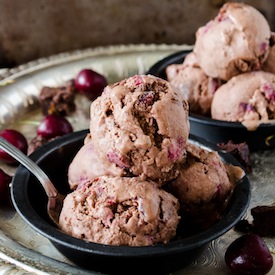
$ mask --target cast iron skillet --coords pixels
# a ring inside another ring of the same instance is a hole
[[[180,239],[166,244],[144,247],[111,246],[88,242],[66,235],[57,228],[55,226],[47,216],[47,198],[40,184],[37,180],[24,166],[20,165],[17,170],[13,178],[11,189],[12,201],[19,215],[37,232],[48,239],[62,254],[75,263],[83,267],[97,271],[115,274],[129,274],[129,265],[134,269],[130,271],[131,274],[160,274],[172,272],[179,269],[192,261],[201,253],[202,249],[215,239],[222,235],[230,229],[242,218],[248,207],[250,199],[250,185],[247,175],[238,183],[227,210],[222,219],[210,228],[202,232],[187,238]],[[55,184],[59,192],[64,194],[69,192],[69,188],[67,182],[67,168],[73,158],[82,145],[88,130],[83,130],[56,139],[50,142],[33,153],[30,157],[40,166],[41,166]],[[219,153],[224,161],[235,165],[239,165],[235,158],[228,154],[219,151]],[[217,147],[207,142],[202,139],[191,135],[191,139],[210,148],[217,149]]]
[[[203,137],[203,138],[216,144],[219,143],[226,143],[231,140],[236,143],[246,142],[248,145],[251,151],[263,150],[275,147],[275,124],[269,123],[262,124],[254,131],[250,131],[239,122],[230,122],[219,120],[212,119],[209,117],[204,116],[193,113],[190,113],[189,117],[190,125],[190,133],[194,135]],[[153,65],[146,73],[148,74],[154,75],[167,80],[165,71],[167,66],[171,64],[179,64],[183,62],[185,57],[191,51],[181,51],[173,54],[159,61]]]

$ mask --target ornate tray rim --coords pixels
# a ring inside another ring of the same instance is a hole
[[[93,56],[109,55],[131,53],[137,53],[145,51],[178,51],[188,49],[192,49],[194,46],[183,44],[184,45],[172,44],[132,44],[126,45],[120,44],[122,45],[99,46],[100,47],[81,49],[83,50],[77,50],[66,52],[64,52],[46,57],[37,59],[20,65],[13,68],[5,68],[0,71],[0,86],[10,79],[14,79],[26,74],[48,67],[65,63],[69,61],[73,61]]]

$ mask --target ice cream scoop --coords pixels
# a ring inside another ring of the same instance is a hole
[[[176,230],[180,218],[178,214],[179,204],[178,200],[171,194],[157,187],[156,183],[151,181],[145,181],[138,177],[117,177],[101,176],[93,180],[78,186],[76,190],[67,195],[64,201],[64,206],[60,215],[60,229],[70,235],[88,241],[112,245],[145,246],[169,242],[172,238],[176,236]]]
[[[213,119],[240,122],[248,128],[252,130],[258,127],[259,123],[266,123],[268,120],[275,119],[275,76],[274,74],[262,71],[257,71],[238,75],[230,79],[227,83],[222,85],[215,93],[213,99],[211,107],[211,115]]]
[[[199,28],[196,33],[196,40],[194,50],[197,57],[198,63],[205,73],[209,76],[227,81],[232,77],[238,74],[254,70],[258,70],[266,59],[270,50],[269,41],[271,34],[270,26],[264,16],[254,7],[241,3],[225,3],[214,20],[209,21],[206,25]]]
[[[217,88],[222,84],[221,80],[217,79],[207,76],[201,68],[197,65],[195,54],[191,51],[185,58],[182,64],[172,64],[166,67],[166,73],[167,79],[173,87],[177,88],[180,94],[184,99],[188,101],[189,107],[190,112],[206,115],[209,115],[213,96]]]
[[[235,188],[235,184],[233,180],[234,176],[230,177],[225,164],[224,164],[217,151],[211,150],[202,147],[190,142],[187,145],[187,159],[185,163],[183,163],[179,176],[168,184],[168,189],[174,196],[178,198],[181,206],[180,214],[181,214],[183,223],[190,225],[191,230],[199,230],[207,228],[216,222],[221,218]],[[235,177],[242,177],[245,173],[240,173],[240,169],[236,170],[240,174]]]
[[[92,180],[97,177],[104,175],[125,176],[124,170],[118,166],[114,163],[108,160],[107,156],[100,154],[99,153],[90,136],[90,134],[88,134],[85,139],[83,145],[74,157],[68,168],[68,177],[69,185],[72,190],[76,188],[78,185],[82,185]]]
[[[189,134],[188,103],[179,95],[178,91],[171,86],[168,81],[162,79],[151,75],[135,75],[119,82],[107,86],[104,90],[101,96],[92,102],[90,110],[90,129],[91,139],[98,152],[98,158],[105,159],[114,164],[128,175],[139,176],[153,180],[163,184],[177,176],[180,163],[184,161],[186,156],[186,151],[185,147]]]

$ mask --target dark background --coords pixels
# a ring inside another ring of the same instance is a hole
[[[153,43],[158,44],[193,44],[195,40],[195,33],[198,28],[216,16],[221,5],[227,1],[215,0],[140,0],[19,0],[0,0],[0,67],[12,67],[41,57],[45,57],[62,52],[99,46],[126,44],[138,44],[142,43],[149,44]],[[267,0],[253,0],[248,1],[242,1],[259,9],[267,18],[272,30],[275,30],[275,1]]]

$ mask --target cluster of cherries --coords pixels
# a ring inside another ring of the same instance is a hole
[[[262,238],[255,234],[249,233],[237,238],[228,248],[225,254],[225,262],[231,271],[235,274],[242,275],[246,274],[253,275],[263,275],[268,273],[272,267],[273,263],[273,258],[267,246]],[[74,84],[76,91],[86,96],[92,101],[100,95],[107,84],[105,77],[90,69],[85,69],[80,71],[74,80]],[[52,114],[44,117],[37,129],[37,135],[41,136],[46,139],[50,139],[70,133],[74,130],[73,129],[69,121],[64,117]],[[13,129],[5,129],[0,134],[0,135],[26,154],[27,154],[28,144],[26,139],[23,134]],[[11,177],[2,170],[0,168],[0,202],[9,199],[9,184],[11,181]],[[0,149],[0,160],[11,165],[16,165],[17,161],[10,157],[7,153]]]
[[[75,89],[78,93],[82,94],[88,98],[88,99],[93,100],[99,96],[102,92],[104,88],[107,84],[106,78],[102,75],[90,69],[82,69],[78,74],[73,81]],[[73,132],[73,128],[69,121],[63,116],[55,114],[51,114],[44,116],[41,122],[37,128],[37,135],[47,140]],[[18,131],[14,129],[5,129],[0,132],[0,136],[1,136],[12,144],[24,153],[27,154],[28,148],[28,144],[27,140],[23,134]],[[13,178],[1,169],[0,168],[0,202],[5,202],[9,200],[9,185],[12,179]],[[0,148],[0,159],[1,161],[10,165],[16,165],[19,163],[4,151]]]

